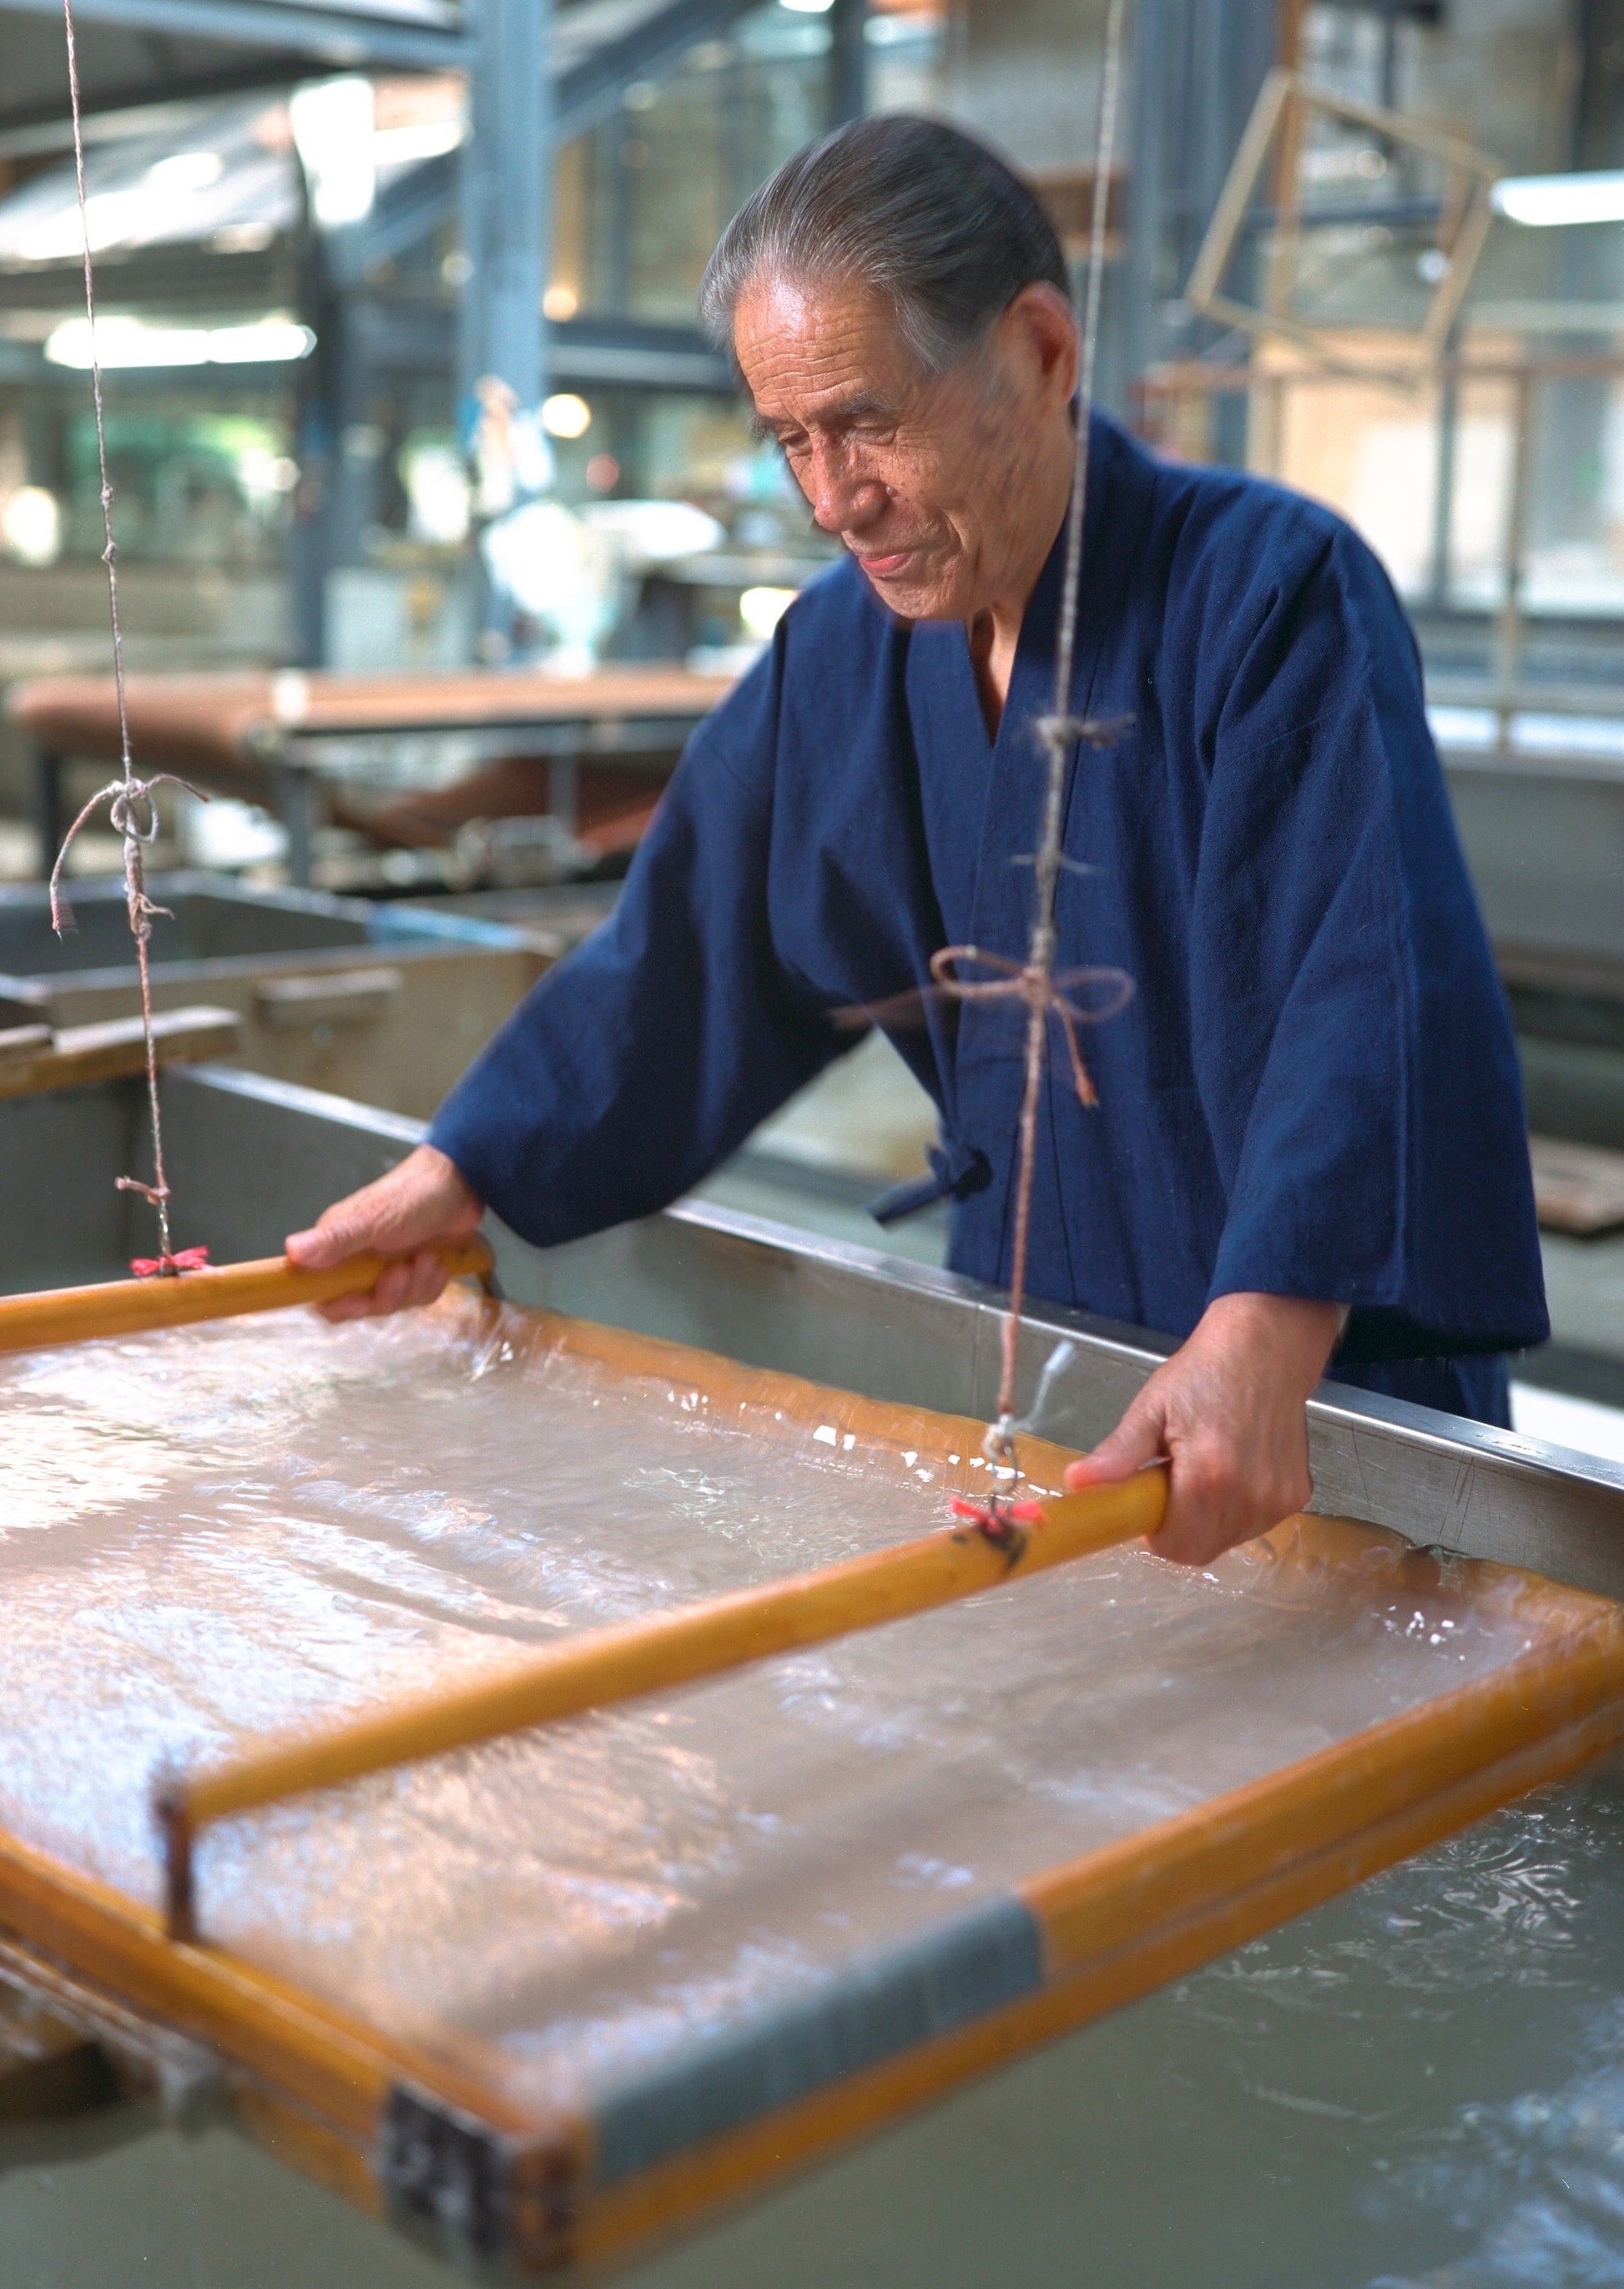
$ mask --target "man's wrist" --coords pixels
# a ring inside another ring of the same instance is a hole
[[[1345,1304],[1250,1291],[1232,1291],[1212,1300],[1196,1330],[1228,1343],[1242,1341],[1270,1353],[1275,1371],[1299,1385],[1305,1398],[1318,1385],[1349,1315]]]

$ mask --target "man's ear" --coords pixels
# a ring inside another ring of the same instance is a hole
[[[1045,403],[1069,403],[1077,389],[1079,370],[1079,324],[1070,299],[1047,281],[1039,281],[1029,285],[1014,298],[1000,317],[999,329],[1005,348],[1031,388]]]

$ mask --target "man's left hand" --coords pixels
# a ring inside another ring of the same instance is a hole
[[[1148,1545],[1158,1556],[1203,1566],[1236,1543],[1261,1534],[1305,1505],[1313,1492],[1308,1461],[1305,1403],[1320,1379],[1346,1317],[1341,1305],[1241,1292],[1214,1299],[1182,1348],[1150,1376],[1111,1435],[1065,1473],[1068,1488],[1121,1481],[1159,1457],[1170,1464],[1169,1498],[1163,1525]]]

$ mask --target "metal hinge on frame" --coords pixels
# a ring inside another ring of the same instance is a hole
[[[573,2216],[574,2157],[552,2142],[532,2142],[493,2128],[488,2122],[419,2087],[402,2083],[393,2086],[379,2119],[377,2160],[378,2178],[394,2222],[432,2234],[450,2254],[465,2262],[510,2263],[528,2271],[557,2264],[567,2253]]]

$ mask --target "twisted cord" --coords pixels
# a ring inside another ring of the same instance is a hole
[[[1020,997],[1028,1008],[1023,1084],[1018,1126],[1018,1155],[1008,1311],[1003,1328],[1000,1384],[996,1416],[983,1443],[983,1453],[1007,1486],[1015,1482],[1015,1430],[1020,1323],[1025,1295],[1038,1126],[1049,1021],[1057,1017],[1071,1052],[1074,1083],[1084,1105],[1095,1102],[1072,1030],[1073,1017],[1055,984],[1055,893],[1063,862],[1062,841],[1069,760],[1083,741],[1102,745],[1103,730],[1071,715],[1089,462],[1090,413],[1097,351],[1110,176],[1114,153],[1126,0],[1111,0],[1107,24],[1079,371],[1076,457],[1068,515],[1052,712],[1036,725],[1047,761],[1042,831],[1035,859],[1036,909],[1028,959],[1001,986],[979,989]],[[962,999],[977,992],[959,987]]]
[[[139,1194],[155,1209],[159,1225],[160,1254],[154,1269],[171,1276],[182,1267],[171,1248],[170,1193],[164,1161],[149,969],[149,944],[154,916],[166,912],[147,896],[144,848],[156,839],[158,821],[152,789],[163,782],[186,785],[165,773],[144,780],[134,774],[129,729],[112,511],[114,497],[108,467],[86,188],[79,74],[72,0],[62,0],[71,108],[76,191],[84,251],[84,276],[102,515],[122,777],[100,791],[74,820],[58,854],[51,878],[52,926],[60,934],[73,923],[60,887],[65,861],[74,838],[101,803],[108,802],[110,823],[122,836],[126,906],[136,952],[143,1018],[147,1088],[154,1155],[154,1183],[118,1177],[117,1189]]]

